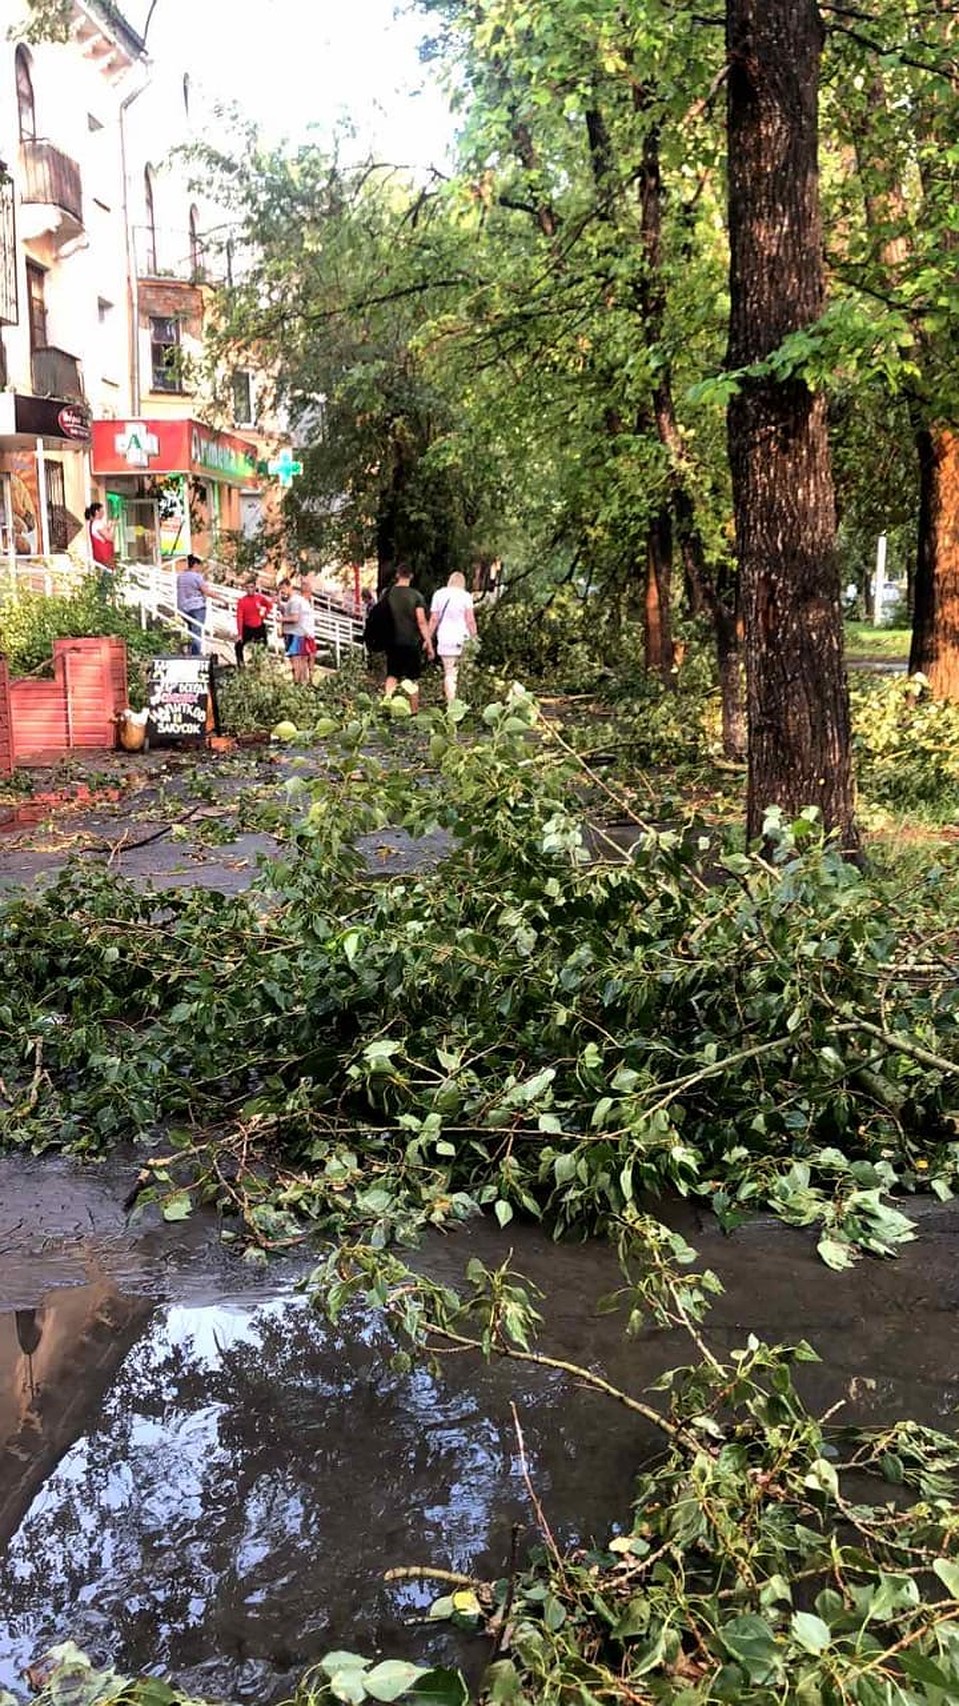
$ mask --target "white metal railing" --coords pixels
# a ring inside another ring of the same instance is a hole
[[[122,563],[116,577],[116,594],[128,607],[138,609],[144,628],[152,617],[192,639],[198,638],[204,654],[233,657],[237,633],[236,608],[243,591],[215,578],[216,564],[212,565],[213,572],[205,577],[213,595],[207,602],[204,622],[200,622],[177,609],[176,567],[165,564]],[[21,590],[49,595],[75,590],[92,571],[89,565],[66,556],[49,557],[0,558],[0,599],[15,598]],[[350,650],[363,647],[363,623],[322,593],[313,596],[318,653],[331,655],[337,668]],[[281,655],[284,651],[283,634],[276,607],[267,621],[269,649]]]
[[[236,609],[242,590],[206,576],[212,595],[206,605],[205,619],[201,624],[178,611],[176,599],[176,571],[171,567],[155,565],[127,565],[118,580],[118,590],[127,603],[139,606],[145,620],[149,614],[179,627],[192,638],[199,636],[204,654],[226,652],[231,658],[237,634]],[[320,596],[313,598],[318,651],[331,654],[338,668],[345,654],[363,645],[363,624]],[[269,649],[280,654],[284,651],[282,628],[275,606],[267,622]]]
[[[65,554],[18,556],[4,554],[0,559],[0,602],[5,597],[14,599],[19,591],[28,591],[50,596],[63,592],[75,591],[90,572],[89,565]]]

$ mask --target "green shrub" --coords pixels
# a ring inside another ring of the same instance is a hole
[[[101,584],[99,576],[89,575],[73,593],[48,595],[27,591],[0,603],[0,649],[6,656],[12,675],[39,673],[51,665],[52,644],[55,639],[117,636],[125,640],[131,660],[151,656],[182,644],[179,638],[160,626],[144,631],[138,613],[115,600]]]
[[[864,798],[872,804],[899,811],[920,811],[935,816],[953,816],[959,806],[959,706],[932,698],[923,677],[896,676],[855,686],[852,693],[855,745],[859,785]]]
[[[594,626],[600,610],[578,597],[571,588],[562,588],[546,600],[506,596],[479,616],[483,664],[531,683],[548,683],[554,690],[569,692],[588,691],[598,684],[604,665],[600,638]]]
[[[319,701],[315,687],[293,682],[288,661],[261,651],[250,657],[249,647],[247,668],[229,672],[221,678],[218,694],[221,727],[225,733],[232,735],[253,735],[267,733],[279,722],[290,721],[299,729],[308,728],[316,718]]]

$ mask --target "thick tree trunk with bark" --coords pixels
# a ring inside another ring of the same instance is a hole
[[[772,375],[746,379],[729,407],[728,428],[745,638],[749,732],[748,835],[759,836],[766,807],[776,805],[792,817],[807,805],[819,806],[826,828],[839,831],[844,847],[856,848],[849,712],[835,546],[835,511],[824,396],[814,396],[800,378],[779,381]],[[818,81],[823,29],[815,0],[727,0],[729,213],[731,310],[728,365],[735,370],[764,360],[789,334],[816,321],[823,307],[822,246],[817,159]]]
[[[910,673],[922,672],[928,679],[936,697],[959,701],[959,434],[949,429],[922,430],[916,435],[920,474],[919,536],[914,589],[913,631],[909,665]]]

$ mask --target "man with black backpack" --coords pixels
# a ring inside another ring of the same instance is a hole
[[[387,673],[384,689],[385,696],[391,699],[401,679],[411,682],[410,705],[414,715],[419,707],[418,682],[422,673],[424,651],[430,660],[434,654],[425,599],[413,585],[411,571],[406,565],[398,565],[392,585],[368,612],[364,633],[364,642],[369,652],[385,652]]]

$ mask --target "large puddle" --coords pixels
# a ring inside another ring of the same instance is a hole
[[[389,1343],[376,1320],[355,1317],[334,1331],[301,1297],[292,1271],[256,1275],[211,1243],[208,1230],[155,1229],[131,1241],[107,1181],[76,1192],[63,1168],[46,1173],[61,1189],[41,1228],[0,1215],[0,1431],[0,1686],[19,1687],[23,1666],[53,1642],[68,1637],[121,1668],[164,1667],[193,1691],[251,1701],[285,1697],[297,1672],[331,1647],[380,1648],[477,1665],[479,1653],[450,1653],[447,1634],[421,1619],[433,1589],[383,1581],[389,1568],[424,1564],[494,1575],[504,1571],[516,1523],[528,1545],[535,1536],[510,1405],[520,1412],[531,1476],[554,1529],[562,1538],[600,1536],[628,1512],[632,1476],[651,1444],[634,1417],[551,1372],[446,1359],[440,1373],[391,1371]],[[863,1263],[852,1276],[834,1276],[815,1262],[802,1236],[759,1224],[723,1242],[709,1229],[697,1240],[729,1286],[714,1319],[717,1344],[738,1343],[750,1328],[773,1338],[811,1337],[825,1361],[810,1373],[809,1396],[824,1406],[843,1398],[847,1415],[876,1420],[909,1413],[948,1428],[959,1397],[957,1219],[941,1211],[897,1264]],[[601,1368],[638,1393],[662,1368],[686,1358],[685,1347],[669,1335],[624,1342],[617,1323],[594,1309],[615,1278],[607,1251],[553,1246],[533,1231],[480,1227],[430,1246],[422,1259],[444,1280],[458,1277],[470,1253],[500,1261],[512,1242],[518,1265],[548,1294],[546,1349]],[[39,1174],[22,1162],[20,1203]],[[0,1210],[13,1176],[0,1172]]]

